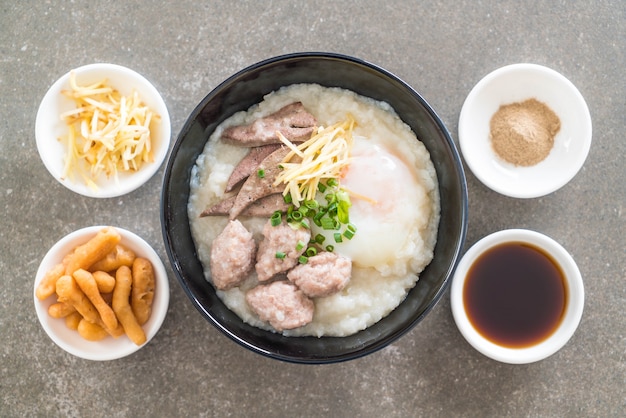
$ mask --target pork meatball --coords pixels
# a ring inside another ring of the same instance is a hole
[[[275,330],[279,332],[300,327],[305,325],[312,321],[314,310],[314,303],[296,286],[292,283],[284,280],[273,282],[269,284],[262,284],[255,287],[246,293],[246,300],[251,309],[258,315],[261,320],[268,322]]]
[[[350,259],[332,252],[323,252],[309,258],[307,263],[299,265],[295,267],[287,273],[287,278],[296,285],[308,296],[312,298],[328,296],[341,290],[346,286],[351,277],[352,263]]]
[[[215,239],[212,244],[210,256],[210,265],[212,280],[215,287],[220,290],[227,290],[241,284],[245,279],[254,266],[256,251],[256,244],[252,235],[239,220],[229,221],[225,228]]]
[[[279,273],[283,273],[294,267],[298,263],[298,259],[306,249],[306,244],[309,242],[311,234],[309,229],[303,228],[293,228],[284,222],[274,227],[269,220],[265,225],[263,231],[264,239],[260,242],[258,250],[255,268],[258,276],[258,280],[262,282],[270,279]]]

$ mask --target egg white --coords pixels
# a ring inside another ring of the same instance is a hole
[[[334,251],[352,259],[354,266],[363,268],[372,267],[381,271],[403,253],[411,249],[410,237],[415,230],[417,219],[415,215],[417,210],[427,198],[425,189],[418,181],[414,173],[399,156],[395,155],[393,151],[379,144],[372,143],[366,139],[360,138],[354,145],[351,162],[345,175],[341,180],[341,186],[352,192],[351,199],[352,206],[349,211],[350,223],[356,226],[357,232],[351,240],[344,238],[340,244],[334,241],[334,231],[329,231],[313,226],[313,235],[320,234],[326,236],[325,243],[334,245]],[[368,199],[358,198],[360,194]]]

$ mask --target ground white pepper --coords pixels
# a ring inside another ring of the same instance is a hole
[[[500,106],[498,110],[492,117],[490,121],[490,136],[492,147],[498,156],[509,163],[520,166],[531,166],[537,164],[548,156],[554,144],[554,138],[560,129],[560,119],[547,105],[535,99],[531,98],[522,102],[517,102]]]

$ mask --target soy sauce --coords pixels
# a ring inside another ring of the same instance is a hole
[[[549,337],[558,327],[564,315],[567,303],[567,288],[563,272],[555,260],[542,250],[529,244],[520,242],[510,242],[493,247],[477,258],[469,270],[463,290],[463,303],[471,324],[483,337],[500,346],[511,348],[523,348],[538,344]]]

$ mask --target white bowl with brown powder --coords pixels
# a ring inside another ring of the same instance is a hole
[[[539,65],[522,63],[502,67],[485,76],[471,91],[465,101],[460,114],[459,125],[459,138],[461,151],[468,166],[475,176],[490,189],[507,196],[519,198],[531,198],[543,196],[555,191],[567,184],[580,170],[589,152],[592,136],[592,127],[590,113],[583,96],[569,80],[556,71]]]

